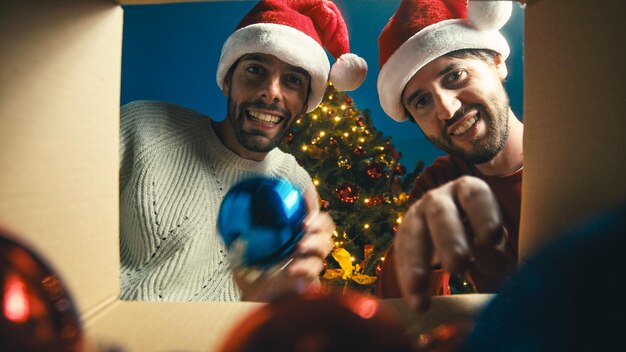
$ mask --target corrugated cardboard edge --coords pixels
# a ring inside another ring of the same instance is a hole
[[[193,351],[212,351],[216,349],[233,326],[248,314],[260,307],[261,303],[244,302],[182,303],[165,303],[143,302],[118,301],[108,307],[105,314],[101,314],[86,322],[85,327],[88,332],[88,340],[91,345],[110,348],[118,345],[127,351],[172,351],[176,350]]]
[[[626,199],[626,139],[623,135],[626,128],[626,105],[624,101],[625,53],[623,41],[626,33],[621,11],[614,10],[623,6],[622,0],[605,1],[529,0],[525,12],[524,68],[525,124],[524,147],[524,167],[520,237],[520,258],[527,258],[547,242],[554,240],[561,231],[574,226],[584,218],[609,208]]]
[[[85,326],[90,333],[89,340],[92,345],[109,348],[116,346],[120,346],[129,351],[171,351],[175,350],[196,351],[213,351],[219,348],[224,339],[233,328],[250,314],[265,305],[261,303],[244,302],[230,303],[155,303],[118,301],[107,309],[106,313],[92,319]],[[493,295],[475,294],[441,297],[433,297],[431,309],[421,314],[412,314],[401,299],[381,300],[380,304],[391,308],[406,327],[406,335],[414,338],[440,324],[474,316],[479,309],[489,302]]]
[[[0,6],[0,154],[0,222],[21,237],[55,269],[69,290],[81,314],[98,310],[119,294],[118,155],[120,74],[123,12],[120,7],[106,0],[78,1],[61,0],[53,2],[27,1],[3,1]]]

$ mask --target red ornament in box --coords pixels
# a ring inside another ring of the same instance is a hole
[[[0,315],[0,350],[29,352],[42,351],[83,351],[86,347],[80,319],[75,305],[61,277],[40,257],[24,243],[18,242],[18,238],[0,228],[0,304],[2,308]]]
[[[336,190],[336,195],[339,200],[343,203],[348,204],[353,204],[358,198],[358,193],[357,189],[355,185],[349,182],[345,182],[339,186]]]
[[[311,292],[300,295],[286,296],[264,305],[245,316],[232,329],[217,351],[237,352],[242,351],[366,351],[413,351],[412,343],[405,333],[407,328],[395,310],[375,298],[349,290],[344,293],[323,288],[318,292]]]
[[[473,328],[474,325],[472,321],[466,318],[457,318],[456,320],[450,323],[444,323],[437,326],[429,332],[421,333],[417,338],[418,343],[414,352],[432,352],[436,351],[445,352],[453,352],[460,351],[466,338]]]

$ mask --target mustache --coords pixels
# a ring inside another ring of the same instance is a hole
[[[455,113],[451,119],[445,121],[444,127],[443,131],[447,130],[448,126],[449,127],[460,119],[470,111],[472,110],[476,110],[480,112],[481,112],[485,111],[482,105],[478,104],[473,104],[471,105],[463,106]]]
[[[242,103],[240,108],[243,110],[254,109],[266,110],[278,113],[288,120],[291,118],[291,114],[287,109],[282,107],[278,105],[278,103],[267,104],[262,101],[259,100],[255,101]]]

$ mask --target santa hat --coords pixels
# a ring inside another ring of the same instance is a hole
[[[408,82],[418,70],[436,58],[456,50],[465,49],[489,49],[498,52],[504,60],[508,57],[509,47],[504,37],[500,34],[499,29],[509,20],[513,4],[509,1],[437,0],[403,0],[395,14],[391,18],[379,36],[379,59],[381,68],[378,79],[377,85],[380,102],[384,111],[395,120],[401,122],[407,120],[401,101],[401,94]]]
[[[350,53],[347,27],[339,10],[330,0],[262,0],[242,19],[234,33],[228,38],[223,47],[217,71],[217,84],[223,89],[224,80],[230,68],[241,56],[251,53],[259,53],[272,55],[291,65],[303,68],[311,76],[311,91],[309,95],[307,113],[316,108],[322,100],[330,70],[330,78],[336,89],[347,91],[356,89],[365,79],[367,68],[366,62],[357,55]],[[331,69],[324,46],[336,60]]]

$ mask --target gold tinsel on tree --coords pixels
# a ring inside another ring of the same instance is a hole
[[[285,137],[280,147],[284,151],[293,154],[301,165],[309,172],[322,199],[321,209],[329,211],[335,222],[334,248],[327,260],[327,266],[322,279],[330,283],[373,293],[377,271],[400,223],[414,178],[424,166],[420,161],[414,171],[409,173],[399,161],[401,155],[392,144],[390,139],[374,128],[368,110],[361,110],[355,107],[352,100],[347,94],[336,90],[329,83],[322,102],[315,110],[294,122],[293,131]]]

